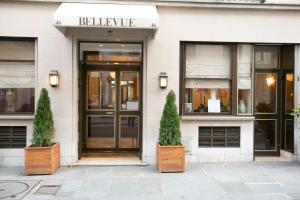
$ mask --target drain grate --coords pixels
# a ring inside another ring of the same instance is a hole
[[[0,180],[0,200],[20,200],[34,187],[40,182],[38,181],[20,181],[10,180],[8,181]]]
[[[38,195],[56,195],[61,186],[62,185],[43,185],[33,194]]]

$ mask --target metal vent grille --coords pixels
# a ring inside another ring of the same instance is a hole
[[[0,126],[0,148],[24,148],[26,145],[26,126]]]
[[[240,127],[199,127],[199,147],[240,147]]]

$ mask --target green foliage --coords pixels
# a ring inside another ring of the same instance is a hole
[[[160,122],[159,137],[159,141],[160,145],[165,146],[171,145],[172,146],[177,145],[181,145],[180,121],[175,102],[175,95],[174,91],[170,91],[166,97],[166,101],[163,112]]]
[[[50,100],[48,94],[48,92],[44,87],[41,91],[40,96],[38,102],[36,113],[33,125],[33,137],[32,146],[37,147],[46,147],[51,146],[52,142],[51,141],[53,137],[54,127],[53,117],[50,104]]]
[[[291,115],[298,117],[296,118],[300,117],[300,105],[297,105],[292,111]]]

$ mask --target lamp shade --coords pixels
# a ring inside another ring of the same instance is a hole
[[[159,76],[159,80],[160,88],[165,89],[167,87],[168,83],[168,77],[166,73],[165,72],[161,72]]]
[[[49,77],[49,85],[52,87],[57,87],[59,84],[59,74],[57,70],[52,70],[51,72],[50,70]]]

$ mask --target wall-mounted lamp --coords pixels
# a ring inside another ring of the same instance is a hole
[[[166,73],[167,72],[161,72],[159,76],[159,80],[160,88],[165,89],[167,87],[168,83],[168,77]]]
[[[51,70],[49,74],[49,85],[52,87],[57,87],[59,84],[59,74],[57,70]]]

